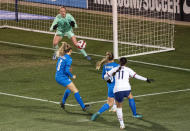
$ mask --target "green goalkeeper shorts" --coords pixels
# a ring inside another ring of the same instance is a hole
[[[70,39],[75,35],[72,30],[71,30],[67,32],[62,32],[57,30],[56,33],[56,35],[63,37],[66,36]]]

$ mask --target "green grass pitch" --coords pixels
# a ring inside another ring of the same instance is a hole
[[[127,131],[189,131],[190,115],[190,90],[186,89],[190,89],[190,71],[185,71],[158,67],[129,62],[128,66],[135,70],[139,74],[146,77],[154,78],[155,82],[151,84],[137,80],[131,80],[132,92],[134,96],[181,90],[186,90],[182,92],[175,92],[167,94],[160,94],[135,98],[138,113],[143,114],[144,118],[142,119],[134,119],[128,105],[128,100],[125,99],[123,109],[125,122]],[[13,96],[9,96],[0,94],[0,131],[85,131],[89,130],[90,131],[119,131],[119,123],[115,113],[105,112],[94,122],[90,121],[91,114],[96,112],[105,103],[103,102],[92,104],[89,112],[83,112],[79,106],[66,106],[66,111],[62,110],[58,104],[42,101],[20,98]],[[57,84],[54,78],[56,61],[51,61],[52,51],[11,45],[5,44],[0,42],[0,93],[5,93],[53,101],[57,102],[61,101],[65,88]],[[105,100],[107,99],[107,90],[106,83],[101,78],[101,71],[95,71],[95,62],[101,59],[101,57],[93,56],[90,62],[84,59],[82,55],[76,54],[72,54],[73,60],[73,74],[77,74],[77,78],[74,82],[79,90],[84,102],[93,102]],[[190,69],[190,36],[190,27],[181,26],[177,26],[175,34],[175,51],[129,58],[130,60],[134,60],[147,62]],[[52,47],[52,43],[53,35],[42,34],[9,29],[0,29],[0,41],[5,41],[47,47]],[[86,51],[91,54],[95,54],[104,55],[106,51],[112,51],[112,44],[103,42],[86,40],[87,42],[87,46]],[[67,103],[75,105],[76,103],[72,93],[68,99]],[[65,39],[65,41],[70,42],[69,40]]]

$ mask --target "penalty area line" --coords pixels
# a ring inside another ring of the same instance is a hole
[[[160,95],[167,94],[176,93],[181,92],[190,91],[190,89],[185,89],[183,90],[178,90],[165,92],[153,93],[141,95],[133,96],[135,98],[143,97],[152,96]],[[101,100],[103,101],[99,101],[84,103],[87,104],[93,104],[100,103],[107,102],[107,100]]]
[[[16,97],[26,99],[39,101],[52,103],[55,104],[60,104],[60,102],[58,102],[42,99],[36,98],[24,96],[17,95],[1,92],[0,91],[0,95],[3,95]],[[149,96],[153,96],[167,94],[176,93],[181,92],[190,91],[190,89],[185,89],[183,90],[177,90],[165,92],[153,93],[141,95],[134,96],[134,98],[145,97]],[[102,100],[100,101],[88,102],[84,104],[94,104],[106,102],[108,100]],[[73,107],[75,106],[79,106],[79,104],[67,104],[67,103],[64,105]]]
[[[164,68],[166,68],[178,70],[190,72],[190,69],[186,68],[182,68],[178,67],[170,66],[157,64],[145,62],[132,60],[129,59],[128,61],[134,63],[138,63],[146,65],[154,66]],[[42,49],[47,50],[54,50],[56,49],[46,47],[36,46],[29,45],[25,44],[17,43],[12,42],[0,41],[0,43],[8,44],[13,45],[25,47],[34,48]],[[106,56],[94,54],[89,54],[87,55],[100,57],[104,57]],[[77,52],[73,52],[73,53],[80,54],[82,53]]]

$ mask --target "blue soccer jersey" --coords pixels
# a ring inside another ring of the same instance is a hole
[[[71,59],[70,55],[66,54],[63,56],[59,57],[57,62],[56,69],[56,73],[55,78],[58,83],[64,86],[66,86],[71,83],[71,79],[70,81],[69,77],[72,78],[73,76],[71,72],[70,71],[71,66],[72,62],[72,57]]]
[[[109,71],[113,68],[118,66],[120,65],[114,62],[110,62],[112,63],[108,63],[103,66],[102,79],[104,79],[104,75],[107,74],[105,73]],[[111,79],[111,83],[108,83],[107,81],[108,93],[108,97],[113,98],[114,96],[113,90],[115,85],[115,81],[114,77],[109,78]]]
[[[104,79],[104,76],[106,73],[107,72],[114,68],[115,67],[119,66],[120,65],[114,62],[110,62],[112,63],[108,63],[103,66],[102,79]],[[111,77],[111,79],[112,83],[107,83],[107,86],[110,87],[114,86],[115,85],[115,81],[113,77]]]

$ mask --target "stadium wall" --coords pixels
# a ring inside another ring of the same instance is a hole
[[[138,14],[146,14],[146,12],[156,12],[160,13],[162,12],[175,13],[175,20],[179,21],[183,21],[190,22],[190,0],[117,0],[118,4],[118,9],[120,14],[121,13],[126,12],[127,9],[128,14],[132,14],[135,11],[139,11],[140,13]],[[111,12],[111,0],[68,0],[23,0],[26,1],[35,2],[48,4],[57,5],[62,5],[70,7],[81,8],[92,10],[103,11],[107,12]]]

